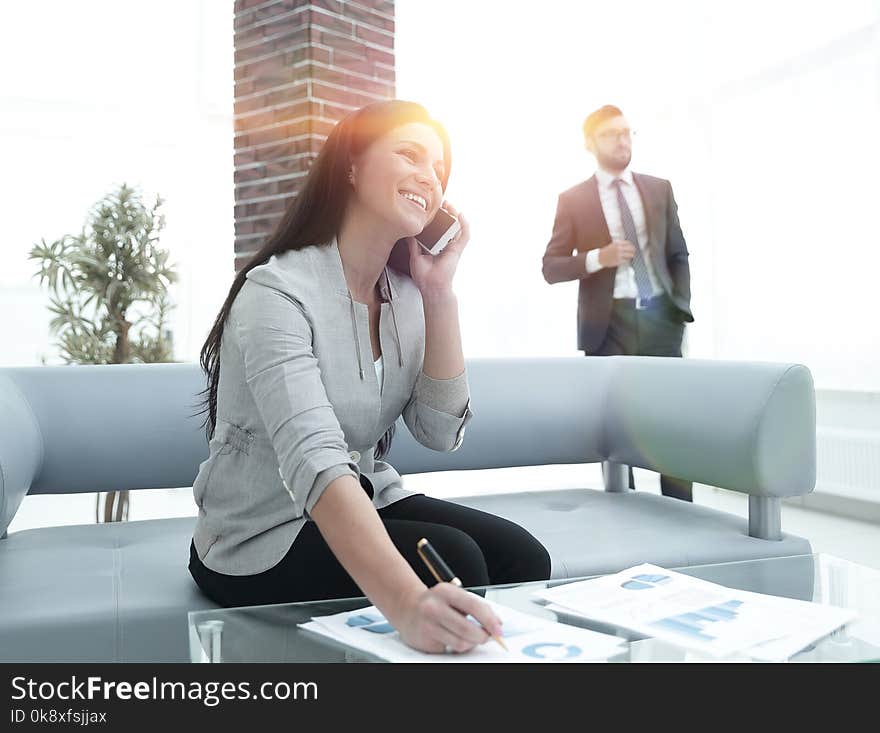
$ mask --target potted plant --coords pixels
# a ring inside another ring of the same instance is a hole
[[[165,225],[164,215],[158,213],[164,201],[158,195],[152,208],[145,205],[139,192],[123,183],[118,189],[109,193],[93,206],[80,233],[65,235],[50,244],[43,239],[32,248],[28,258],[38,261],[40,268],[35,276],[48,285],[53,316],[49,326],[56,336],[61,358],[68,364],[109,364],[169,362],[173,360],[170,333],[166,330],[168,315],[172,307],[168,295],[168,286],[178,279],[173,266],[168,264],[168,252],[158,246],[159,235]],[[125,521],[128,516],[128,490],[97,495],[96,521]]]

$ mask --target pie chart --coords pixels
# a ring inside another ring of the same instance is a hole
[[[545,643],[537,643],[531,644],[523,648],[522,653],[528,656],[541,659],[560,660],[573,658],[581,655],[582,651],[578,646],[565,644],[557,642],[549,642]]]

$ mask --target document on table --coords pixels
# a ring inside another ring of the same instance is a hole
[[[806,646],[852,620],[856,615],[853,610],[732,589],[652,565],[643,564],[617,574],[576,582],[538,591],[534,594],[550,602],[549,610],[564,611],[661,639],[717,657],[740,653],[762,660],[785,660]]]
[[[747,649],[745,654],[755,659],[765,661],[785,661],[816,641],[824,637],[856,618],[857,613],[852,610],[829,605],[753,593],[748,593],[756,602],[765,606],[769,612],[778,614],[780,618],[786,619],[787,632],[780,636]]]
[[[560,623],[524,613],[490,601],[486,601],[503,623],[503,640],[509,651],[505,650],[492,639],[466,653],[434,654],[420,652],[406,645],[393,627],[374,606],[322,617],[313,617],[311,621],[298,625],[304,629],[392,662],[476,663],[485,662],[569,662],[602,661],[623,651],[624,639]]]

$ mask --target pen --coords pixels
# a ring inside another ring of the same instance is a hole
[[[417,551],[420,557],[438,582],[449,582],[459,587],[462,587],[462,583],[425,537],[417,542]],[[495,641],[507,652],[508,649],[500,637],[494,634],[490,634]]]

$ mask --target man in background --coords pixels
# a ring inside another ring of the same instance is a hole
[[[577,324],[578,348],[588,356],[630,355],[680,357],[685,323],[694,321],[690,306],[690,279],[688,252],[678,218],[677,207],[669,181],[631,171],[632,129],[620,109],[609,104],[589,114],[583,126],[586,149],[593,154],[599,167],[593,177],[560,194],[552,235],[543,258],[543,275],[548,284],[579,280]],[[692,483],[661,475],[662,495],[692,501]],[[634,479],[630,468],[630,487],[634,489]]]

